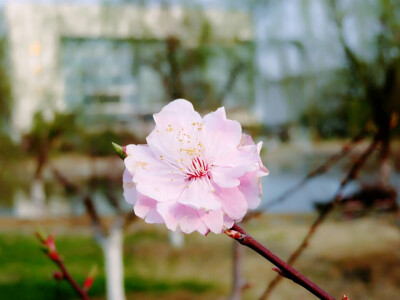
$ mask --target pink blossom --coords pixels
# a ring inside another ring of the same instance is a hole
[[[147,138],[147,145],[127,145],[126,150],[127,156],[124,161],[126,169],[123,176],[124,196],[127,202],[133,205],[135,214],[149,223],[164,223],[171,231],[179,230],[185,233],[197,231],[204,235],[211,231],[215,233],[221,233],[243,218],[249,208],[254,209],[259,205],[261,192],[260,177],[267,175],[268,171],[263,165],[259,155],[262,143],[255,145],[250,136],[242,134],[241,125],[236,121],[227,119],[223,107],[202,117],[194,110],[191,103],[179,98],[165,106],[160,113],[154,115],[156,126]]]

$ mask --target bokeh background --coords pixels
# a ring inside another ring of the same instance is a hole
[[[189,100],[203,114],[225,105],[228,117],[240,121],[245,132],[263,142],[262,159],[271,174],[262,181],[264,193],[258,215],[245,223],[244,227],[286,260],[300,243],[318,214],[332,199],[352,165],[365,150],[376,132],[382,130],[386,135],[355,180],[351,180],[342,193],[347,202],[336,207],[317,232],[295,266],[338,298],[345,292],[353,299],[396,299],[400,293],[400,242],[398,208],[400,185],[399,117],[400,107],[400,0],[209,0],[33,1],[0,0],[0,299],[76,299],[73,289],[65,282],[56,282],[52,277],[55,266],[42,253],[33,233],[40,228],[55,236],[59,250],[74,277],[81,283],[92,266],[97,264],[99,271],[90,294],[95,299],[228,299],[232,288],[232,243],[227,237],[171,234],[163,226],[150,225],[134,218],[131,207],[124,202],[122,192],[123,163],[115,154],[111,141],[121,145],[143,143],[154,125],[152,115],[173,99],[182,98]],[[240,299],[258,299],[274,276],[270,264],[246,250],[242,254],[242,276],[245,283]],[[272,291],[268,299],[312,299],[309,294],[290,282],[283,282]],[[363,137],[347,155],[307,180],[306,175],[326,161],[359,134]],[[125,296],[113,296],[106,284],[108,277],[121,273],[122,258]],[[301,183],[301,188],[280,198],[287,190]]]

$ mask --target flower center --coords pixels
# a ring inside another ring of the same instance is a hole
[[[207,176],[209,180],[210,179],[210,175],[208,174],[210,170],[210,166],[201,158],[197,157],[193,158],[192,157],[191,165],[188,166],[186,174],[187,175],[189,180],[200,178],[204,176]]]

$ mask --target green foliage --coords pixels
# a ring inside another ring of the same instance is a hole
[[[39,244],[34,236],[10,235],[10,234],[0,236],[0,263],[2,267],[0,271],[0,295],[6,299],[19,299],[23,300],[34,299],[73,299],[76,297],[75,293],[69,285],[65,282],[58,283],[51,277],[57,267],[41,252]],[[89,270],[92,265],[102,261],[102,257],[101,252],[92,239],[81,237],[64,237],[56,240],[57,246],[61,251],[67,266],[74,278],[81,284],[84,280],[85,275]],[[92,295],[98,295],[104,293],[104,289],[102,279],[95,281],[90,293]]]

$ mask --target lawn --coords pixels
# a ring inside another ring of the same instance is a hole
[[[162,227],[146,224],[139,220],[127,233],[124,246],[125,284],[128,299],[224,299],[229,293],[231,274],[231,256],[232,242],[227,236],[210,234],[206,238],[196,234],[186,236],[185,245],[182,249],[173,249],[169,244],[167,231]],[[399,229],[391,217],[370,217],[352,221],[340,221],[331,219],[320,228],[307,250],[296,265],[298,269],[338,298],[345,291],[352,299],[396,299],[400,293],[400,238]],[[7,221],[1,220],[0,227],[0,299],[76,299],[74,293],[68,284],[52,280],[52,274],[56,269],[52,263],[40,250],[39,244],[31,233],[34,229],[33,223],[12,223],[6,228]],[[92,238],[89,231],[80,222],[64,223],[60,220],[42,224],[47,231],[56,234],[56,242],[68,268],[78,281],[82,282],[87,271],[95,264],[99,265],[100,271],[90,292],[93,299],[104,299],[104,280],[102,260],[102,253]],[[271,249],[283,258],[287,257],[300,241],[314,216],[270,216],[257,219],[245,225],[246,229]],[[271,265],[246,248],[244,274],[250,286],[244,293],[244,299],[257,299],[267,284],[274,276]],[[278,286],[270,299],[315,299],[311,295],[288,280]]]

